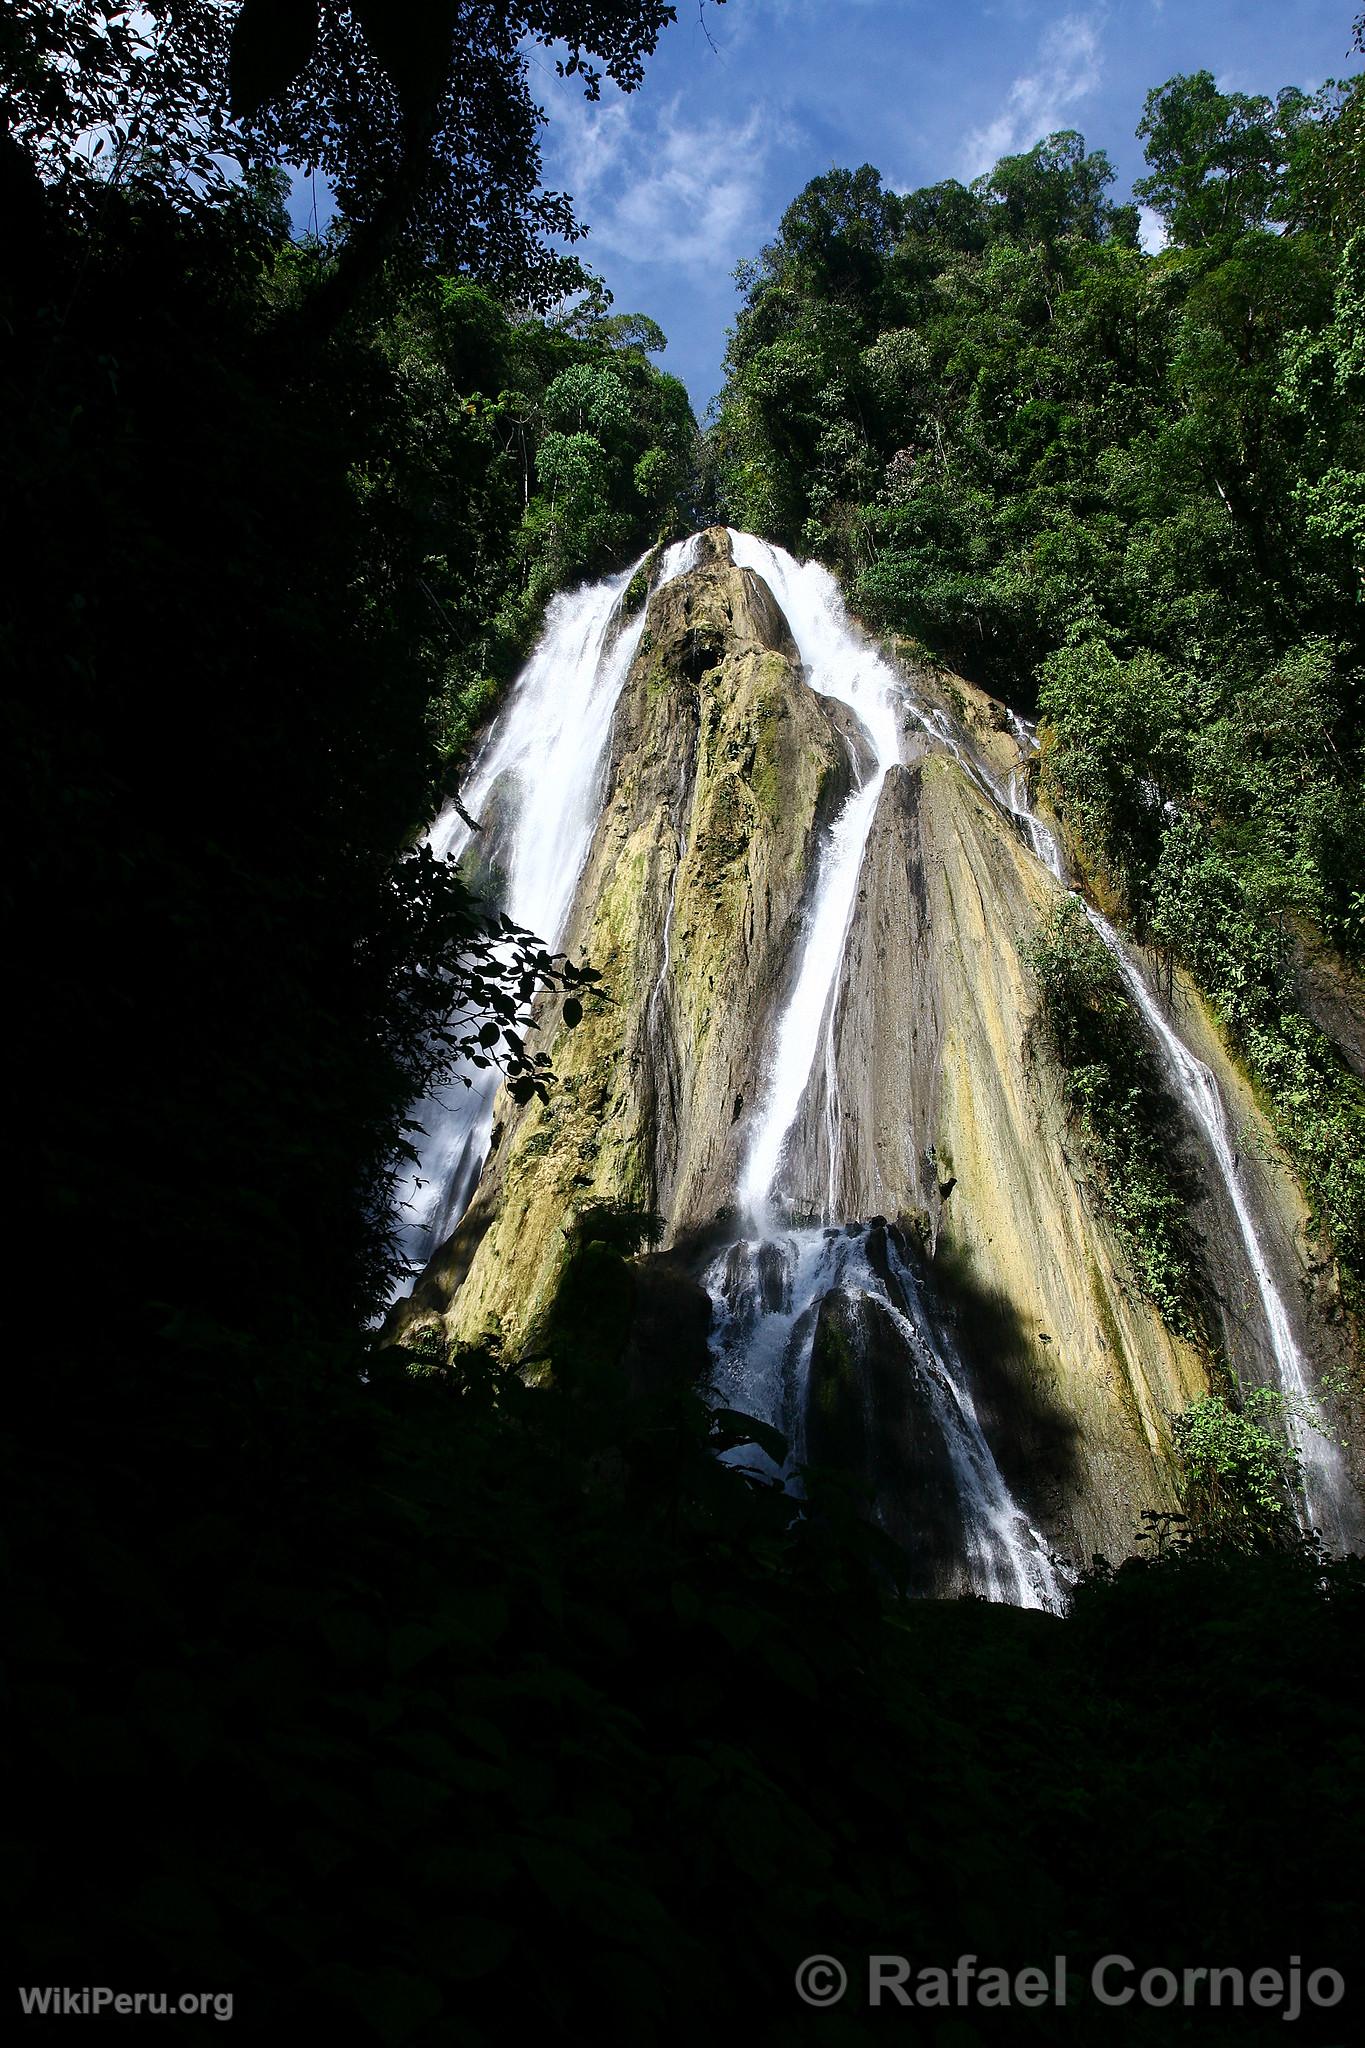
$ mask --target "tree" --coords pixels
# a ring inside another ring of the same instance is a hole
[[[15,0],[0,29],[3,111],[12,146],[67,207],[88,212],[107,184],[145,166],[162,194],[193,210],[238,169],[267,157],[325,174],[336,194],[344,230],[335,264],[309,302],[307,324],[315,333],[333,330],[391,254],[406,249],[437,260],[447,272],[474,271],[530,304],[547,305],[582,274],[550,241],[576,242],[583,233],[568,195],[541,190],[538,131],[545,117],[528,90],[527,41],[561,49],[555,67],[596,99],[604,76],[629,93],[676,7],[664,0],[351,0],[178,0]],[[12,150],[5,182],[17,176]]]
[[[833,169],[812,179],[782,215],[776,247],[765,252],[765,269],[792,266],[806,290],[824,297],[862,302],[875,293],[887,258],[901,229],[901,203],[895,194],[883,188],[879,172],[866,163],[855,171]]]
[[[1283,218],[1285,176],[1299,129],[1310,114],[1310,98],[1295,87],[1284,88],[1275,98],[1220,92],[1212,72],[1202,71],[1176,77],[1149,92],[1137,133],[1144,142],[1152,174],[1135,182],[1134,193],[1158,213],[1175,242],[1194,247]]]
[[[552,382],[545,395],[546,416],[554,427],[577,433],[591,432],[604,443],[628,430],[631,418],[628,396],[619,378],[603,365],[583,362],[562,371]]]
[[[911,193],[900,201],[905,237],[924,239],[949,250],[980,251],[988,238],[983,198],[977,188],[969,189],[956,180],[949,179]]]
[[[10,143],[65,210],[86,215],[104,192],[138,171],[157,179],[172,202],[187,205],[219,195],[234,166],[241,169],[251,157],[246,135],[228,113],[226,85],[232,6],[218,0],[175,5],[169,0],[11,0],[0,17],[0,107]]]
[[[546,304],[578,275],[577,268],[548,248],[547,237],[574,242],[583,234],[567,195],[541,191],[538,131],[545,117],[529,95],[525,40],[568,48],[555,68],[582,79],[587,98],[597,99],[604,74],[626,93],[641,83],[643,60],[677,12],[666,0],[357,0],[346,8],[333,0],[244,0],[232,41],[233,106],[288,160],[323,170],[335,188],[348,231],[339,262],[310,311],[314,325],[330,326],[347,311],[392,249],[413,244],[448,270],[476,270],[533,304]]]
[[[995,230],[1023,243],[1050,246],[1065,234],[1076,234],[1095,242],[1115,232],[1121,240],[1136,241],[1136,221],[1129,218],[1132,209],[1111,207],[1103,197],[1116,175],[1105,152],[1086,153],[1084,137],[1069,129],[1051,135],[1024,154],[1004,158],[972,188],[987,207],[987,219]]]

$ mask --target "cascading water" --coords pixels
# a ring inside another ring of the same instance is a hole
[[[715,1389],[728,1405],[774,1423],[787,1437],[788,1457],[780,1473],[750,1449],[732,1455],[737,1462],[756,1463],[791,1483],[807,1455],[807,1395],[821,1307],[839,1294],[851,1303],[877,1303],[899,1338],[898,1363],[904,1377],[903,1394],[919,1407],[944,1447],[960,1522],[955,1545],[958,1589],[1019,1606],[1056,1610],[1063,1603],[1062,1585],[1042,1537],[1026,1520],[1002,1476],[977,1414],[966,1371],[945,1328],[931,1315],[919,1277],[889,1228],[878,1222],[803,1228],[759,1241],[741,1240],[718,1255],[705,1278],[715,1306]]]
[[[1315,1407],[1305,1365],[1282,1294],[1276,1283],[1243,1182],[1225,1105],[1213,1073],[1185,1044],[1110,922],[1076,892],[1087,919],[1115,961],[1123,983],[1157,1047],[1164,1072],[1188,1122],[1200,1136],[1226,1194],[1245,1253],[1279,1387],[1286,1400],[1288,1434],[1300,1462],[1302,1520],[1330,1543],[1345,1544],[1348,1534],[1342,1504],[1350,1496],[1340,1445],[1311,1422]],[[1023,775],[1015,776],[1010,791],[1012,807],[1038,857],[1060,881],[1067,878],[1058,840],[1029,806]],[[1036,735],[1026,721],[1015,719],[1014,727],[1022,752],[1036,748]]]
[[[792,1448],[789,1465],[801,1462],[805,1403],[820,1304],[834,1292],[877,1301],[903,1337],[955,1473],[969,1583],[982,1595],[1028,1606],[1057,1607],[1062,1597],[1054,1565],[1010,1495],[976,1415],[964,1368],[924,1310],[917,1281],[899,1253],[878,1264],[867,1256],[871,1226],[833,1215],[838,1146],[838,1093],[827,1088],[829,1178],[822,1228],[774,1231],[782,1203],[784,1155],[816,1078],[830,1069],[833,1021],[849,931],[868,839],[887,772],[901,760],[901,725],[906,710],[928,723],[890,667],[850,624],[833,575],[750,535],[730,531],[734,560],[762,577],[785,614],[812,689],[853,711],[871,744],[873,766],[834,821],[818,868],[792,986],[777,1023],[768,1084],[739,1174],[738,1201],[755,1234],[719,1253],[705,1279],[716,1310],[713,1350],[718,1383],[732,1404],[782,1428]]]
[[[1008,804],[1034,855],[1058,881],[1067,882],[1065,864],[1057,838],[1037,815],[1029,800],[1026,773],[1021,765],[1011,778],[1008,793]],[[1010,725],[1020,752],[1021,762],[1038,751],[1037,728],[1031,723],[1013,712],[1010,716]]]
[[[740,1175],[738,1193],[743,1207],[757,1225],[765,1225],[779,1179],[783,1150],[831,1028],[838,979],[865,849],[886,773],[901,757],[898,680],[883,660],[851,629],[834,576],[818,564],[799,565],[790,555],[750,535],[730,531],[735,563],[754,570],[768,585],[786,617],[813,690],[852,709],[868,736],[876,765],[835,819],[820,863],[796,982],[781,1018],[767,1092]]]
[[[620,601],[648,556],[616,576],[553,598],[540,640],[491,730],[464,786],[462,807],[448,803],[428,831],[427,842],[437,856],[459,859],[475,839],[466,812],[480,818],[490,841],[478,848],[487,865],[503,870],[498,908],[553,949],[560,945],[600,807],[612,718],[643,629],[645,606],[623,624]],[[416,1275],[458,1221],[476,1188],[489,1141],[498,1074],[490,1068],[457,1078],[413,1111],[424,1133],[418,1145],[419,1162],[398,1196],[399,1237],[411,1273]],[[696,557],[698,535],[665,550],[654,588],[686,572]]]
[[[713,1304],[712,1363],[717,1395],[782,1430],[790,1447],[784,1478],[828,1458],[870,1481],[884,1525],[920,1559],[919,1582],[927,1591],[965,1590],[1027,1606],[1058,1608],[1065,1598],[1060,1571],[1000,1470],[955,1333],[926,1283],[912,1234],[859,1210],[858,1133],[841,1105],[841,1084],[859,1101],[843,1048],[861,932],[859,897],[881,871],[873,854],[902,797],[887,780],[909,754],[946,751],[1060,884],[1068,880],[1059,844],[1031,805],[1026,764],[1037,737],[1025,720],[1012,719],[1020,766],[1005,773],[995,741],[979,749],[928,693],[895,672],[849,622],[833,576],[747,534],[730,533],[734,564],[762,579],[785,616],[812,690],[841,708],[830,719],[847,738],[855,785],[824,834],[785,991],[768,1031],[759,1100],[736,1130],[733,1185],[743,1235],[716,1253],[704,1277]],[[619,604],[637,564],[615,578],[555,600],[541,640],[465,784],[465,804],[483,819],[477,834],[452,804],[428,835],[434,852],[468,859],[490,902],[555,947],[563,940],[604,797],[612,719],[644,626],[644,612],[623,623]],[[1219,1089],[1157,1003],[1113,927],[1085,906],[1153,1036],[1183,1112],[1207,1149],[1243,1246],[1268,1350],[1291,1406],[1306,1403],[1308,1373],[1242,1182]],[[404,1219],[407,1250],[417,1270],[458,1222],[478,1182],[490,1135],[497,1075],[482,1073],[417,1112],[428,1134]],[[1290,1424],[1302,1459],[1306,1515],[1331,1540],[1343,1527],[1338,1505],[1352,1498],[1337,1447],[1295,1419]],[[675,904],[691,841],[679,816],[678,860],[660,930],[659,968],[643,1000],[651,1040],[669,1001],[675,957],[693,942],[695,909],[675,935]],[[699,536],[667,552],[657,581],[682,574],[698,557]],[[672,1114],[687,1103],[689,1076],[665,1069]],[[847,1460],[839,1454],[838,1430],[862,1449]]]
[[[1076,891],[1085,916],[1115,962],[1126,989],[1156,1045],[1164,1073],[1189,1126],[1197,1133],[1223,1187],[1245,1254],[1280,1392],[1285,1396],[1287,1430],[1300,1464],[1300,1520],[1343,1548],[1351,1536],[1342,1504],[1351,1498],[1340,1444],[1312,1423],[1315,1409],[1306,1366],[1283,1296],[1276,1283],[1244,1184],[1225,1106],[1215,1076],[1181,1039],[1114,926]],[[1011,777],[1007,793],[943,730],[939,734],[998,808],[1013,816],[1036,858],[1064,885],[1070,884],[1059,842],[1031,805],[1022,767]],[[1009,720],[1022,757],[1037,753],[1037,728],[1015,713]]]

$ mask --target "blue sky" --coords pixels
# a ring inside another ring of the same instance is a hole
[[[734,264],[770,239],[785,206],[809,178],[835,165],[875,164],[889,183],[904,190],[952,176],[967,179],[1059,127],[1075,127],[1114,161],[1121,198],[1145,166],[1134,133],[1146,91],[1178,72],[1208,67],[1226,89],[1272,92],[1289,83],[1311,88],[1360,68],[1349,47],[1360,0],[1104,0],[1094,5],[1038,0],[736,0],[704,10],[713,50],[698,19],[698,0],[679,0],[677,25],[666,31],[640,91],[626,98],[608,86],[595,107],[556,78],[546,53],[537,53],[531,80],[551,119],[544,141],[547,184],[572,192],[592,232],[580,251],[614,291],[617,311],[645,310],[661,323],[671,344],[659,363],[686,381],[699,415],[720,384],[725,331],[735,316]]]
[[[1358,0],[1028,0],[678,0],[678,22],[664,34],[639,92],[625,97],[607,83],[599,103],[586,103],[574,82],[557,79],[549,53],[532,50],[532,85],[550,120],[543,136],[546,185],[571,192],[591,232],[578,251],[614,292],[618,312],[649,312],[670,338],[660,365],[685,380],[699,417],[719,387],[726,332],[735,314],[734,266],[770,240],[786,205],[810,178],[832,167],[873,163],[898,190],[978,173],[1056,129],[1073,126],[1110,155],[1119,177],[1112,196],[1124,199],[1145,165],[1134,132],[1147,90],[1181,71],[1210,68],[1225,89],[1271,93],[1289,83],[1310,89],[1360,68],[1349,47]],[[298,230],[325,223],[330,207],[300,178],[291,209]]]

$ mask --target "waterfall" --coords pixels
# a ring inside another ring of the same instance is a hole
[[[1056,879],[1066,884],[1067,879],[1064,860],[1056,837],[1037,815],[1028,799],[1026,773],[1022,764],[1031,755],[1038,751],[1037,727],[1017,713],[1010,713],[1010,726],[1020,752],[1021,765],[1011,778],[1007,802],[1034,855]]]
[[[1222,1186],[1245,1255],[1279,1389],[1286,1399],[1287,1433],[1300,1461],[1300,1521],[1344,1548],[1349,1534],[1341,1505],[1350,1493],[1340,1444],[1312,1424],[1314,1405],[1306,1364],[1264,1246],[1243,1180],[1226,1108],[1214,1074],[1185,1043],[1150,988],[1117,930],[1076,891],[1086,918],[1114,960],[1123,983],[1156,1046],[1163,1072],[1189,1126],[1196,1132]],[[920,721],[942,738],[997,807],[1014,818],[1036,858],[1067,887],[1066,864],[1057,839],[1030,804],[1022,766],[1004,791],[943,727],[942,715],[929,714]],[[1023,760],[1038,750],[1036,727],[1015,713],[1009,720]]]
[[[644,627],[645,605],[625,624],[619,615],[622,598],[648,555],[613,577],[554,597],[539,641],[484,741],[463,788],[462,807],[484,824],[478,851],[506,874],[498,908],[553,950],[560,945],[600,809],[612,719]],[[476,1187],[487,1151],[499,1075],[493,1068],[457,1076],[411,1112],[420,1127],[419,1162],[398,1193],[399,1243],[414,1276],[458,1222]],[[436,855],[457,860],[471,850],[475,834],[452,801],[429,828],[427,843]],[[666,549],[653,588],[687,572],[695,560],[699,535]]]
[[[1286,1398],[1288,1436],[1300,1460],[1303,1522],[1343,1548],[1348,1537],[1341,1505],[1349,1493],[1340,1445],[1312,1424],[1313,1403],[1306,1365],[1267,1256],[1241,1175],[1225,1104],[1213,1073],[1185,1043],[1150,989],[1113,924],[1076,892],[1088,921],[1114,960],[1125,987],[1157,1047],[1163,1071],[1187,1121],[1200,1136],[1222,1186],[1237,1227],[1258,1301],[1280,1391]],[[1055,837],[1028,805],[1022,775],[1011,784],[1012,805],[1038,857],[1058,879],[1065,881],[1065,864]],[[1036,747],[1036,734],[1023,720],[1015,720],[1015,732],[1023,752]]]
[[[821,857],[796,982],[781,1018],[767,1091],[739,1177],[739,1200],[757,1225],[766,1225],[779,1177],[783,1148],[796,1120],[820,1053],[828,1048],[841,967],[866,844],[887,770],[902,758],[897,705],[903,687],[885,662],[850,626],[835,578],[819,563],[801,565],[783,551],[750,535],[730,530],[734,561],[762,576],[785,615],[813,690],[849,707],[859,719],[874,749],[875,769],[846,802],[833,825]],[[831,1179],[837,1154],[837,1133],[831,1133]],[[831,1091],[831,1113],[838,1115]]]
[[[798,564],[787,552],[747,534],[730,531],[734,560],[763,577],[786,617],[811,688],[853,710],[870,740],[875,767],[848,798],[832,825],[819,861],[792,985],[777,1019],[767,1087],[737,1179],[740,1208],[756,1234],[721,1251],[705,1278],[716,1311],[713,1347],[718,1383],[735,1406],[783,1429],[792,1447],[787,1476],[804,1453],[806,1402],[818,1314],[831,1294],[876,1301],[901,1336],[955,1476],[969,1584],[979,1594],[1028,1606],[1058,1607],[1063,1594],[1047,1551],[1011,1497],[977,1417],[963,1364],[927,1315],[906,1257],[893,1249],[883,1266],[868,1257],[870,1225],[831,1213],[839,1147],[837,1127],[831,1130],[825,1228],[773,1234],[773,1217],[781,1207],[783,1155],[812,1084],[831,1059],[834,1010],[867,841],[886,774],[901,758],[901,719],[908,708],[927,725],[898,676],[849,622],[834,576],[817,563]],[[827,1111],[837,1124],[837,1097],[830,1088]]]
[[[931,1383],[941,1396],[935,1404],[943,1424],[963,1515],[968,1575],[971,1586],[985,1597],[1027,1607],[1053,1608],[1060,1604],[1060,1585],[1040,1533],[1026,1522],[1004,1481],[977,1416],[967,1373],[943,1331],[934,1332],[925,1308],[920,1282],[899,1251],[894,1237],[887,1236],[887,1257],[902,1305],[890,1307],[908,1336],[924,1345]]]
[[[929,1311],[922,1282],[893,1231],[879,1220],[869,1223],[803,1228],[759,1242],[744,1240],[723,1249],[704,1277],[715,1306],[715,1388],[726,1404],[774,1423],[788,1438],[788,1458],[780,1472],[753,1450],[730,1453],[731,1461],[757,1464],[799,1491],[799,1469],[808,1453],[807,1393],[820,1310],[832,1297],[877,1302],[900,1339],[899,1360],[906,1395],[917,1403],[940,1439],[961,1522],[955,1532],[953,1590],[1025,1607],[1058,1610],[1064,1590],[1041,1534],[1032,1527],[1009,1491],[979,1421],[967,1374],[946,1328]]]
[[[866,1085],[846,1064],[845,1008],[861,890],[888,886],[868,846],[900,814],[881,805],[889,778],[907,756],[902,736],[919,728],[912,753],[946,753],[1063,888],[1069,881],[1060,844],[1030,803],[1027,764],[1038,738],[1027,720],[1011,717],[1017,754],[973,736],[888,663],[848,618],[834,576],[746,533],[730,532],[734,564],[765,582],[791,632],[806,680],[848,743],[854,785],[821,836],[776,1011],[766,1026],[747,1124],[736,1099],[732,1158],[721,1156],[736,1219],[702,1275],[713,1309],[711,1353],[715,1397],[780,1429],[789,1448],[780,1479],[796,1489],[804,1467],[837,1466],[869,1485],[876,1516],[907,1552],[921,1591],[960,1591],[1054,1611],[1065,1603],[1065,1576],[1007,1480],[990,1440],[997,1424],[959,1346],[956,1321],[935,1296],[932,1271],[906,1227],[858,1212],[856,1147],[840,1094]],[[562,946],[605,797],[613,720],[646,618],[622,619],[621,601],[638,565],[552,602],[542,636],[476,757],[462,793],[481,830],[448,805],[428,832],[433,852],[467,862],[473,887],[552,948]],[[1304,1422],[1310,1377],[1242,1176],[1219,1086],[1158,1003],[1117,931],[1085,905],[1153,1039],[1176,1104],[1206,1151],[1246,1262],[1253,1313],[1290,1409],[1288,1428],[1302,1465],[1304,1519],[1338,1542],[1351,1496],[1339,1448]],[[416,1272],[456,1226],[479,1181],[490,1138],[497,1073],[461,1075],[415,1113],[426,1134],[401,1219],[405,1249]],[[694,912],[680,934],[673,929],[689,834],[678,821],[677,858],[662,919],[657,975],[639,992],[648,1042],[663,1044],[674,961],[691,942]],[[663,1061],[651,1077],[673,1117],[687,1101],[689,1078]],[[655,587],[696,565],[700,535],[666,552]],[[513,1276],[517,1246],[495,1250]],[[753,1447],[730,1456],[767,1465]]]

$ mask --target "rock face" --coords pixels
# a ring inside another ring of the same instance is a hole
[[[566,950],[592,960],[605,990],[573,1032],[541,1023],[560,1083],[549,1103],[522,1110],[500,1097],[492,1160],[462,1228],[434,1261],[413,1299],[418,1308],[442,1310],[451,1335],[467,1341],[496,1331],[512,1358],[522,1352],[547,1304],[563,1260],[564,1224],[597,1201],[664,1215],[671,1241],[711,1223],[733,1194],[733,1129],[758,1090],[765,1031],[790,969],[802,901],[821,830],[848,790],[852,771],[849,746],[822,700],[804,683],[787,624],[762,580],[734,566],[723,529],[706,536],[697,568],[656,593],[616,714],[601,816],[577,894]]]
[[[806,1397],[806,1451],[812,1466],[832,1466],[862,1481],[876,1504],[876,1518],[911,1559],[911,1582],[919,1592],[938,1594],[967,1590],[962,1573],[965,1533],[948,1443],[926,1383],[928,1367],[915,1353],[884,1302],[871,1294],[834,1291],[824,1297],[816,1323]]]
[[[1036,998],[1021,949],[1061,887],[949,755],[936,756],[888,775],[869,845],[835,1028],[840,1200],[851,1214],[912,1218],[932,1260],[936,1291],[975,1370],[979,1408],[1005,1478],[1054,1542],[1072,1558],[1127,1545],[1144,1506],[1173,1506],[1169,1417],[1207,1387],[1205,1363],[1136,1294],[1119,1248],[1077,1181],[1058,1090],[1031,1050],[1029,1024]],[[813,1131],[831,1128],[822,1103],[809,1119]]]
[[[954,679],[916,676],[902,764],[887,769],[867,840],[823,1044],[784,1147],[783,1184],[796,1216],[861,1231],[859,1263],[798,1242],[758,1243],[734,1212],[745,1134],[764,1091],[775,1025],[794,980],[826,827],[875,770],[874,750],[856,715],[810,687],[782,612],[761,577],[736,565],[724,530],[702,535],[693,569],[655,592],[615,714],[598,823],[576,893],[566,945],[603,976],[575,1030],[550,1003],[538,1021],[559,1082],[544,1105],[499,1098],[489,1160],[466,1216],[430,1264],[398,1320],[439,1321],[455,1341],[497,1340],[508,1361],[531,1361],[564,1272],[575,1219],[599,1205],[658,1216],[660,1256],[640,1264],[629,1371],[647,1379],[652,1356],[702,1353],[701,1276],[732,1332],[777,1331],[794,1435],[806,1460],[841,1466],[867,1486],[877,1520],[909,1550],[920,1589],[944,1593],[964,1585],[963,1450],[969,1418],[1013,1517],[1034,1547],[1078,1562],[1131,1549],[1143,1509],[1176,1506],[1172,1418],[1209,1387],[1210,1358],[1170,1330],[1141,1292],[1082,1172],[1056,1077],[1038,1050],[1027,943],[1062,891],[999,793],[1022,782],[1025,763],[1001,706]],[[1268,1240],[1307,1350],[1324,1359],[1340,1346],[1296,1185],[1274,1165],[1260,1113],[1205,1018],[1191,1007],[1191,1044],[1216,1073],[1232,1113],[1263,1134],[1254,1176]],[[1222,1346],[1258,1376],[1244,1262],[1229,1215],[1211,1198],[1196,1218]],[[801,1308],[800,1275],[815,1269],[821,1289]],[[913,1264],[918,1323],[900,1313]]]

